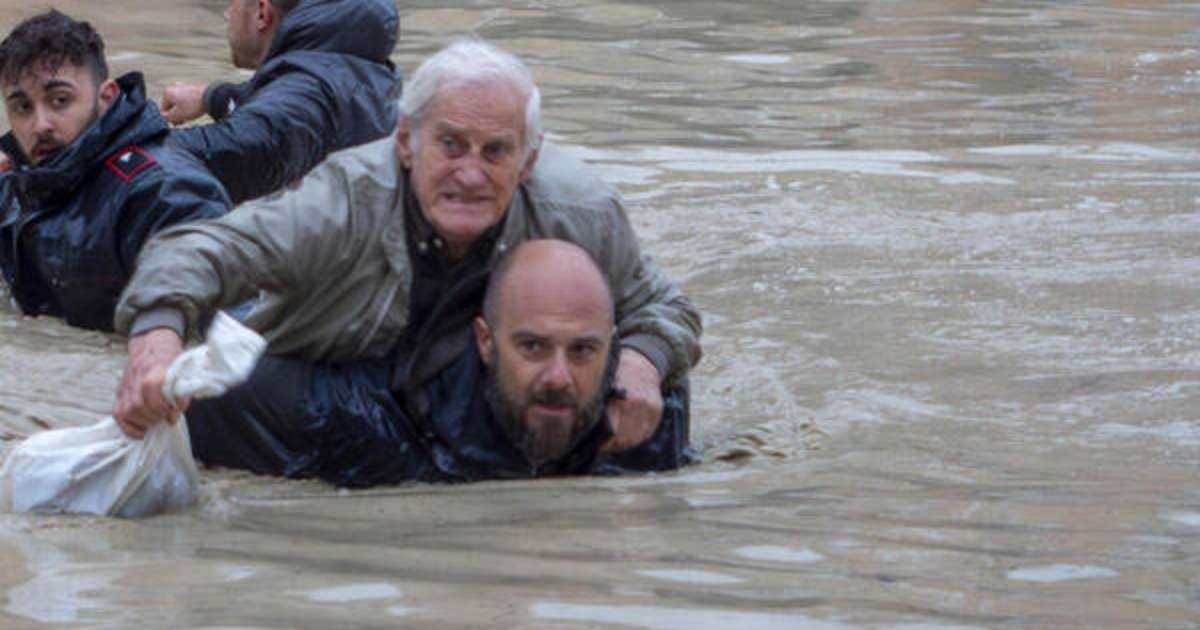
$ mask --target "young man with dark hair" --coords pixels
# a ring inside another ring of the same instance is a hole
[[[11,132],[0,138],[0,145],[9,167],[0,176],[0,269],[17,305],[26,314],[64,317],[70,325],[111,331],[113,308],[131,273],[141,245],[158,229],[187,220],[220,216],[229,210],[229,200],[219,183],[192,156],[162,147],[170,128],[145,96],[143,78],[138,72],[109,80],[103,41],[90,25],[52,10],[21,22],[0,45],[0,84]]]
[[[230,0],[225,15],[232,62],[235,67],[255,70],[254,76],[245,83],[177,83],[164,90],[163,115],[176,125],[208,115],[216,122],[177,129],[172,142],[200,158],[226,187],[235,204],[272,193],[302,177],[330,153],[382,138],[390,134],[396,123],[400,78],[389,58],[397,40],[399,17],[392,0]]]

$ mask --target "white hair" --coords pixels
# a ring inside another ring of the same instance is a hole
[[[455,41],[424,61],[404,85],[399,104],[400,118],[408,118],[413,131],[410,135],[410,147],[415,153],[417,149],[417,129],[424,114],[439,90],[469,84],[497,80],[509,84],[526,97],[524,122],[523,161],[540,146],[542,134],[540,93],[526,64],[514,55],[476,38]]]

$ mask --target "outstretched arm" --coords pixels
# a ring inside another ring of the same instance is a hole
[[[620,451],[638,445],[651,437],[657,428],[663,409],[662,389],[681,380],[700,357],[699,339],[702,331],[701,317],[691,302],[669,278],[641,253],[636,235],[619,200],[614,197],[612,211],[597,216],[595,242],[606,244],[598,255],[602,265],[607,269],[616,304],[618,332],[622,346],[614,382],[625,394],[610,400],[607,407],[608,417],[614,436],[605,446],[606,451]]]
[[[338,101],[335,95],[327,93],[327,85],[303,72],[290,72],[257,89],[253,98],[237,106],[228,116],[210,124],[179,128],[172,131],[171,142],[199,158],[226,188],[235,205],[272,193],[299,179],[326,157],[338,132],[333,109]]]
[[[199,318],[218,309],[242,303],[263,290],[279,294],[303,295],[305,279],[321,273],[337,274],[346,260],[347,222],[339,220],[347,214],[331,210],[347,204],[345,186],[339,186],[341,173],[333,169],[320,169],[300,189],[271,200],[248,205],[218,219],[186,223],[167,229],[150,239],[138,258],[136,269],[117,306],[114,324],[117,331],[130,336],[129,361],[117,393],[114,416],[129,435],[139,435],[150,425],[182,410],[169,405],[159,394],[167,366],[182,349],[183,339],[194,336]]]

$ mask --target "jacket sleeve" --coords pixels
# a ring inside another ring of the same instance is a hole
[[[248,95],[252,88],[252,83],[248,81],[236,84],[225,82],[215,82],[207,86],[203,94],[203,103],[204,111],[215,121],[222,121],[240,106]]]
[[[13,259],[16,254],[12,249],[9,243],[11,237],[10,228],[16,217],[19,210],[16,205],[13,176],[9,173],[0,173],[0,282],[0,302],[8,302],[2,299],[5,288],[2,284],[8,284],[13,281],[11,276],[15,271],[15,263]]]
[[[305,71],[285,71],[259,88],[224,119],[210,124],[180,128],[172,132],[172,143],[200,159],[226,188],[234,205],[272,193],[298,180],[325,158],[331,147],[331,141],[339,136],[335,127],[335,95],[329,94],[327,85]]]
[[[261,290],[284,295],[303,294],[306,279],[326,273],[337,274],[348,258],[344,250],[350,244],[349,213],[345,211],[349,194],[343,171],[326,167],[304,180],[304,186],[277,197],[249,204],[218,219],[189,223],[170,228],[152,238],[139,256],[135,272],[122,295],[116,309],[114,329],[127,335],[139,315],[165,309],[177,311],[183,318],[185,338],[195,336],[198,319],[214,310],[246,302]]]
[[[120,209],[118,224],[119,244],[119,258],[126,274],[131,273],[138,254],[151,236],[171,226],[186,222],[220,217],[228,212],[231,203],[217,180],[198,170],[191,172],[167,172],[165,168],[154,173],[152,177],[139,178],[132,184],[133,188]]]
[[[623,346],[633,348],[645,356],[657,367],[665,385],[675,383],[700,361],[701,353],[699,341],[702,331],[702,321],[698,311],[672,280],[667,277],[649,258],[641,253],[636,236],[620,201],[614,198],[609,240],[611,259],[607,261],[616,304],[618,332]]]

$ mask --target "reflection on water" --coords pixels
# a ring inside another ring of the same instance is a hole
[[[511,4],[410,2],[401,6],[404,33],[394,59],[407,71],[451,35],[474,30],[529,58],[545,95],[547,127],[622,190],[645,248],[684,285],[706,315],[705,360],[694,376],[695,437],[707,461],[681,473],[630,479],[578,479],[449,487],[410,486],[355,492],[207,470],[201,505],[185,514],[134,522],[6,516],[0,519],[0,626],[95,625],[302,627],[425,625],[522,627],[765,628],[1200,627],[1200,416],[1200,288],[1200,148],[1200,9],[1178,2],[909,1],[555,2]],[[0,309],[0,448],[43,428],[85,423],[107,413],[122,364],[120,341],[18,316]],[[143,68],[154,96],[173,80],[241,77],[228,66],[219,1],[70,2],[59,8],[92,19],[106,37],[115,72]],[[3,29],[39,7],[1,0]]]

